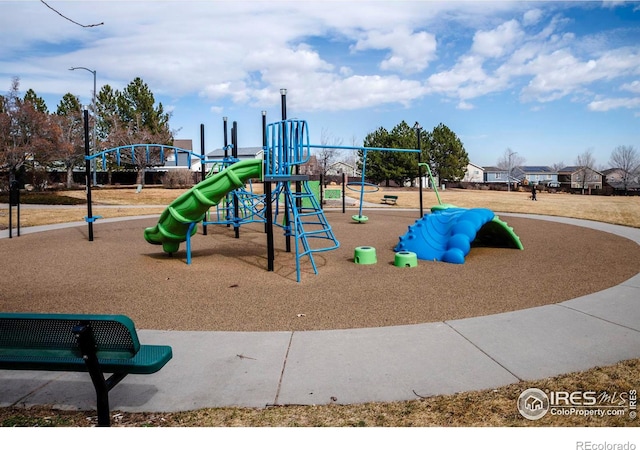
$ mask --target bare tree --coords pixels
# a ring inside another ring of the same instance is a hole
[[[48,114],[39,110],[29,101],[24,101],[19,95],[19,80],[16,76],[12,81],[11,88],[6,97],[1,97],[0,116],[0,168],[8,170],[11,178],[28,163],[34,168],[47,163],[55,146],[56,136]]]
[[[594,181],[594,176],[595,175],[594,169],[596,162],[591,149],[587,149],[586,151],[579,155],[576,159],[577,172],[576,173],[577,180],[580,184],[583,195],[590,181]]]
[[[507,173],[507,183],[508,189],[510,191],[512,174],[514,169],[524,165],[526,161],[526,159],[517,153],[512,151],[511,148],[507,148],[504,152],[502,156],[497,163],[497,167]]]
[[[555,163],[551,166],[554,171],[557,172],[561,170],[562,168],[566,167],[566,165],[563,160]]]
[[[342,145],[342,139],[333,137],[324,127],[321,132],[321,145],[328,146],[318,150],[316,153],[317,162],[323,176],[325,177],[331,165],[336,161],[339,154],[339,149],[333,148],[334,147]]]
[[[342,155],[342,161],[351,166],[355,169],[358,164],[358,154],[356,150],[346,150]],[[351,147],[362,147],[362,141],[355,137],[357,136],[352,136],[350,144]]]
[[[626,193],[629,183],[640,174],[640,155],[636,149],[632,146],[618,146],[612,151],[609,162],[612,168],[620,169],[621,173],[621,179],[623,184],[623,188]]]

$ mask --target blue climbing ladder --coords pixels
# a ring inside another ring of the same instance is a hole
[[[276,206],[273,223],[283,228],[286,237],[295,238],[295,253],[297,282],[301,277],[301,258],[308,257],[314,273],[318,273],[313,254],[328,251],[338,248],[339,244],[315,194],[311,190],[307,176],[293,173],[296,166],[303,164],[309,160],[310,152],[306,121],[291,119],[267,125],[267,146],[265,154],[265,180],[278,181],[272,198]],[[292,181],[297,188],[292,189]]]

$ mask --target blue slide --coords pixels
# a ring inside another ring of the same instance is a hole
[[[473,242],[481,245],[524,249],[519,238],[508,225],[497,217],[491,210],[483,208],[460,208],[447,205],[445,207],[439,206],[432,208],[432,212],[417,220],[414,224],[410,226],[406,234],[400,237],[394,251],[408,251],[416,253],[417,258],[422,260],[439,261],[458,264],[463,264]]]

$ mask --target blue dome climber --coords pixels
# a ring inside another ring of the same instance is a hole
[[[488,246],[509,247],[523,249],[520,239],[507,224],[498,218],[491,210],[483,208],[460,208],[447,205],[445,208],[439,207],[432,208],[432,213],[426,215],[410,226],[406,234],[399,238],[399,242],[394,251],[408,251],[416,253],[417,257],[422,260],[440,261],[457,264],[462,264],[470,250],[472,243]]]

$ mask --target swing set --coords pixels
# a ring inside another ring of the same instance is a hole
[[[374,193],[379,191],[379,186],[365,181],[367,158],[367,152],[372,151],[400,152],[409,153],[417,153],[420,161],[421,149],[415,149],[390,148],[374,147],[342,146],[320,145],[310,145],[311,148],[333,149],[342,150],[358,150],[363,152],[362,160],[361,181],[347,182],[346,187],[352,191],[359,193],[359,210],[357,215],[353,215],[352,218],[355,222],[362,223],[366,223],[369,219],[363,213],[364,194]],[[420,168],[427,163],[419,163],[419,177],[422,177]],[[422,216],[422,195],[421,197],[421,214]],[[422,190],[422,182],[420,182],[420,187]]]

